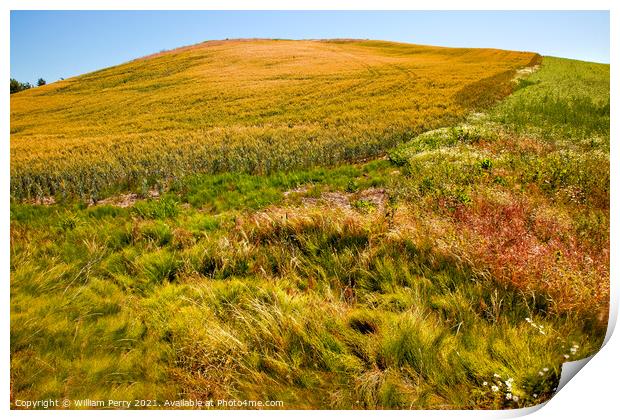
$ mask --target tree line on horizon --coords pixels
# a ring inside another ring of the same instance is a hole
[[[25,90],[29,89],[33,87],[29,82],[20,82],[17,80],[11,77],[10,82],[10,94],[16,93]],[[46,82],[43,78],[39,78],[37,82],[37,86],[42,86],[46,84]]]

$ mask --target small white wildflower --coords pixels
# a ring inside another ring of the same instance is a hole
[[[517,402],[519,401],[519,397],[516,395],[515,395],[512,397],[513,401]]]
[[[536,398],[538,397],[538,394],[533,394],[533,397]]]
[[[548,372],[549,370],[549,368],[545,367],[543,369],[544,372]]]
[[[496,392],[500,389],[495,385],[493,385],[491,388],[493,392]]]
[[[562,356],[566,359],[569,359],[571,357],[567,354],[565,354]]]
[[[525,320],[529,323],[531,323],[532,322],[530,318],[528,317],[526,317]]]
[[[539,376],[543,376],[544,375],[542,371],[539,371],[538,374]]]
[[[493,376],[497,378],[500,378],[500,375],[496,373],[495,372]]]
[[[578,344],[574,344],[573,347],[578,349],[579,347],[579,345]]]
[[[483,383],[483,386],[487,386],[488,384],[485,380]]]
[[[512,394],[510,393],[506,393],[506,399],[508,400],[512,399]]]

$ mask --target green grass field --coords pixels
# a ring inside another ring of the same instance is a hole
[[[416,125],[402,142],[382,141],[375,158],[365,150],[353,158],[272,171],[227,171],[170,178],[157,197],[148,198],[150,185],[134,188],[139,200],[124,208],[109,201],[93,206],[76,196],[54,205],[36,205],[13,198],[11,206],[11,399],[199,399],[282,400],[285,408],[339,408],[488,409],[525,407],[549,400],[557,386],[562,363],[591,355],[599,349],[606,331],[609,291],[609,66],[545,57],[537,70],[511,83],[515,71],[501,77],[513,93],[496,104],[499,93],[460,96],[469,105],[451,116],[449,126],[434,122],[423,130]],[[85,77],[97,92],[109,69]],[[412,52],[404,45],[382,51],[388,58]],[[13,174],[18,178],[27,170],[20,163]],[[482,89],[492,82],[482,80],[473,89]]]

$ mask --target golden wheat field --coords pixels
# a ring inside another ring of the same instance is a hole
[[[375,156],[419,132],[451,123],[470,109],[506,95],[510,90],[509,82],[516,69],[541,60],[537,54],[486,49],[454,49],[375,41],[324,41],[238,40],[209,42],[164,52],[11,96],[11,193],[17,199],[74,195],[97,200],[117,187],[128,188],[165,181],[188,173],[237,171],[261,174],[322,164],[332,164]]]

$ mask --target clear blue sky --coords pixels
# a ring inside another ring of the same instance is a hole
[[[542,54],[608,63],[610,42],[609,13],[605,11],[408,11],[393,12],[381,11],[123,11],[11,11],[11,77],[33,83],[41,76],[49,82],[122,63],[135,58],[163,50],[213,39],[236,38],[278,38],[297,39],[320,38],[361,38],[389,40],[434,45],[465,47],[489,47],[516,50],[536,51]]]

